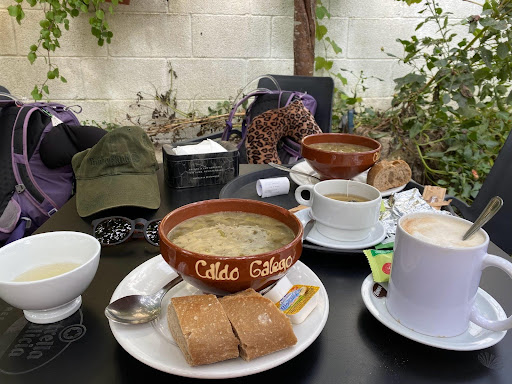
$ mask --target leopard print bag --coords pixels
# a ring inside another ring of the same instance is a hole
[[[301,99],[297,99],[286,106],[281,108],[272,109],[262,113],[253,119],[247,130],[247,135],[245,145],[247,153],[247,161],[251,164],[266,164],[270,162],[281,164],[283,155],[279,156],[279,151],[285,148],[285,146],[292,147],[291,151],[293,160],[297,161],[300,156],[300,142],[305,136],[322,132],[315,120],[312,114],[304,105]]]
[[[235,99],[234,105],[227,120],[221,140],[226,141],[235,140],[240,154],[240,163],[248,163],[269,162],[266,156],[261,156],[261,150],[268,152],[267,145],[271,147],[274,161],[278,157],[278,162],[288,164],[296,162],[300,157],[300,141],[306,134],[321,132],[313,117],[316,111],[317,103],[315,97],[303,92],[281,90],[277,81],[271,75],[264,75],[253,80],[243,89]],[[276,91],[264,88],[258,88],[244,95],[244,90],[254,81],[264,77],[270,79],[276,87]],[[251,101],[246,108],[244,116],[241,121],[241,130],[233,128],[236,112],[242,106]],[[279,122],[279,126],[263,132],[258,131],[266,126],[270,111],[275,111],[278,116],[269,120],[277,119],[272,124]],[[309,126],[312,124],[316,125],[316,129],[304,129],[305,125]],[[286,108],[297,101],[302,101],[296,107]],[[253,154],[250,160],[247,156],[247,148]],[[299,122],[300,118],[305,118],[309,123]],[[252,133],[251,139],[248,138],[249,128]],[[259,117],[256,125],[252,122]]]

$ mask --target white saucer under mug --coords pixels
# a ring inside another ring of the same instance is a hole
[[[307,240],[312,243],[318,245],[335,249],[365,249],[380,243],[386,236],[386,232],[383,224],[379,221],[370,231],[369,235],[362,240],[352,241],[334,240],[325,236],[318,231],[315,226],[310,231],[306,239]]]
[[[374,295],[373,290],[374,282],[372,274],[369,274],[363,282],[361,289],[362,298],[366,306],[373,316],[388,328],[403,336],[419,343],[442,349],[458,351],[470,351],[484,349],[496,344],[503,339],[508,331],[490,331],[470,322],[467,330],[463,333],[457,336],[451,337],[437,337],[421,334],[406,327],[392,317],[388,311],[386,305],[386,297],[378,297]],[[507,318],[506,313],[497,301],[489,294],[482,289],[478,288],[475,304],[480,313],[490,320],[503,320]],[[379,283],[384,289],[388,289],[387,283]]]
[[[333,249],[348,250],[366,249],[380,243],[386,236],[386,231],[382,223],[379,221],[370,231],[369,235],[365,239],[357,241],[337,241],[329,238],[323,235],[313,226],[313,227],[306,238],[306,240],[313,244]],[[294,213],[304,225],[312,219],[310,214],[311,208],[307,208]]]

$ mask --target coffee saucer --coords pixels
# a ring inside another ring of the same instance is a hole
[[[436,337],[424,335],[416,332],[406,327],[393,318],[388,311],[386,305],[386,297],[376,297],[373,293],[373,288],[374,282],[372,274],[369,274],[363,282],[361,289],[362,298],[367,308],[379,321],[390,329],[403,336],[419,343],[442,349],[458,351],[472,351],[487,348],[497,343],[503,339],[507,331],[496,332],[482,328],[471,322],[467,331],[460,335],[453,337]],[[478,288],[477,296],[475,302],[477,309],[483,316],[490,320],[503,320],[507,318],[506,313],[495,299],[481,288]],[[389,284],[385,283],[379,283],[387,290]]]
[[[316,229],[316,225],[312,228],[307,237],[306,240],[314,244],[330,248],[348,250],[366,249],[380,243],[385,238],[386,234],[385,228],[381,222],[378,222],[370,231],[369,235],[365,239],[357,241],[339,241],[331,239],[323,235]],[[310,210],[309,208],[303,211]]]

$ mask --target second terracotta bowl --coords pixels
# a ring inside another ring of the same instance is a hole
[[[299,258],[302,251],[302,240],[303,228],[297,217],[284,208],[275,205],[253,200],[235,199],[220,199],[203,201],[183,206],[171,212],[164,217],[159,226],[160,246],[161,254],[168,264],[182,276],[184,280],[205,292],[221,295],[240,291],[249,288],[260,290],[283,277]],[[287,225],[293,232],[295,236],[291,242],[283,247],[267,253],[249,256],[231,257],[206,255],[189,251],[177,246],[166,237],[170,230],[185,220],[201,215],[227,211],[247,212],[265,215],[278,220]]]
[[[373,166],[380,157],[381,145],[379,142],[370,138],[354,134],[332,133],[323,133],[306,136],[302,141],[301,148],[301,153],[311,167],[324,179],[349,179],[368,169]],[[309,145],[318,143],[343,143],[361,145],[369,148],[367,152],[344,153],[327,151],[313,148]]]

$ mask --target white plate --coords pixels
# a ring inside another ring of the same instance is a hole
[[[180,376],[197,378],[218,379],[246,376],[267,370],[282,364],[295,357],[308,347],[319,335],[324,327],[327,320],[329,309],[329,303],[327,293],[323,285],[314,272],[298,260],[295,265],[288,271],[287,276],[293,284],[306,284],[320,287],[318,305],[303,323],[292,326],[298,341],[295,346],[247,362],[239,358],[202,366],[192,367],[187,364],[180,350],[173,340],[167,325],[166,317],[167,307],[171,297],[197,294],[199,290],[188,284],[183,282],[174,288],[164,297],[161,317],[149,324],[131,325],[125,325],[108,321],[114,336],[121,346],[131,355],[145,364],[159,370]],[[137,267],[124,278],[113,293],[111,302],[123,296],[135,294],[146,294],[155,292],[177,275],[162,258],[159,254]]]
[[[290,173],[290,177],[296,184],[301,185],[309,185],[318,183],[319,182],[316,178]],[[294,165],[291,169],[294,170],[306,173],[307,174],[319,177],[319,174],[311,168],[311,167],[305,160]],[[402,191],[405,188],[406,184],[404,185],[381,192],[382,197],[387,197],[394,193]],[[353,177],[352,180],[364,183],[366,183],[368,170]]]
[[[403,336],[420,343],[442,349],[460,351],[470,351],[483,349],[494,345],[503,339],[507,331],[496,332],[484,329],[470,322],[468,330],[463,334],[453,337],[436,337],[424,335],[416,332],[404,326],[393,318],[387,310],[385,297],[381,298],[377,298],[372,291],[374,283],[371,273],[364,281],[361,288],[361,293],[365,304],[368,309],[379,321],[392,330]],[[494,298],[479,287],[475,303],[480,313],[490,320],[505,320],[507,317],[504,311]],[[379,283],[387,290],[387,283]]]
[[[290,177],[296,184],[301,185],[308,185],[315,184],[319,182],[319,180],[315,178],[293,173],[290,173]],[[315,172],[305,160],[294,165],[291,169],[297,171],[301,172],[318,177],[321,177],[316,171]]]

